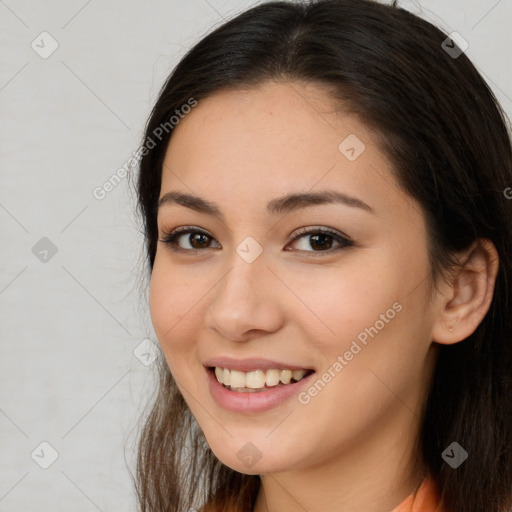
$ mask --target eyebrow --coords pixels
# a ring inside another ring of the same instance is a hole
[[[362,200],[334,190],[325,190],[317,192],[294,193],[271,200],[267,205],[267,212],[271,215],[277,215],[316,205],[331,204],[342,204],[346,206],[357,208],[375,214],[374,209]],[[158,205],[158,209],[164,205],[170,205],[177,204],[189,208],[198,212],[216,216],[224,221],[224,217],[220,209],[216,204],[201,197],[175,191],[171,191],[163,195],[159,200]]]

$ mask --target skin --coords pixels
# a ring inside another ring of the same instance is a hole
[[[414,457],[421,413],[437,357],[438,343],[457,343],[473,332],[489,308],[498,264],[495,247],[485,239],[460,256],[467,266],[455,277],[441,281],[431,301],[429,296],[426,224],[419,204],[400,189],[391,171],[392,166],[375,143],[376,135],[355,117],[337,107],[320,85],[271,81],[247,90],[225,90],[203,100],[175,128],[164,161],[160,197],[171,190],[197,195],[219,205],[225,220],[175,204],[164,204],[158,211],[159,238],[177,227],[191,225],[207,231],[210,236],[197,251],[179,252],[159,241],[150,286],[150,309],[153,325],[170,370],[216,457],[238,472],[261,475],[262,485],[253,511],[381,512],[393,509],[420,484],[424,468]],[[214,356],[263,357],[315,369],[320,376],[347,351],[358,334],[370,327],[397,302],[403,307],[325,387],[305,405],[294,398],[266,412],[241,414],[220,409],[209,393],[203,362]],[[316,205],[273,217],[266,212],[266,202],[289,193],[328,189],[344,192],[369,204],[375,213],[340,204]],[[328,227],[348,236],[356,245],[335,250],[340,244],[331,238],[333,250],[318,249],[307,234],[294,241],[294,232],[301,227]],[[263,247],[263,253],[250,265],[236,253],[236,247],[249,235]],[[337,147],[350,134],[355,134],[367,147],[355,161],[348,160]],[[248,441],[261,451],[261,458],[249,469],[236,455]],[[188,233],[178,240],[184,251],[191,247]]]

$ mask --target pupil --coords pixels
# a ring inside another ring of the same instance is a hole
[[[318,234],[316,235],[312,235],[311,238],[312,242],[310,242],[311,245],[314,249],[316,243],[321,249],[324,248],[330,248],[332,244],[332,240],[330,236],[331,235],[323,234]],[[327,239],[331,239],[331,243],[328,243]]]
[[[192,235],[191,236],[191,240],[188,241],[190,241],[192,246],[196,248],[200,248],[204,247],[204,245],[208,246],[208,236],[204,234],[200,233],[196,233]],[[200,247],[196,247],[195,244],[197,241]],[[202,236],[202,241],[201,239]]]

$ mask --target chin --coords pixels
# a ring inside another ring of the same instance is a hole
[[[291,467],[296,465],[296,461],[290,459],[289,455],[277,453],[273,450],[267,449],[260,449],[251,442],[246,442],[242,443],[233,443],[233,449],[229,450],[229,446],[225,445],[221,447],[211,447],[214,454],[223,464],[238,472],[249,475],[257,475],[267,473],[274,473],[286,471]],[[268,450],[272,453],[272,457],[265,453]]]

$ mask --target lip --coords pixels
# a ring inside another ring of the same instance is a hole
[[[253,392],[235,392],[228,389],[219,383],[212,370],[205,367],[205,371],[207,375],[208,385],[211,396],[217,404],[224,409],[235,412],[246,413],[258,413],[266,411],[276,407],[282,404],[298,394],[302,388],[309,385],[312,378],[317,372],[314,372],[295,383],[269,388],[263,391]],[[269,366],[269,368],[276,368],[276,366]],[[221,366],[216,364],[214,366]]]
[[[280,362],[262,358],[256,358],[236,359],[228,357],[218,357],[207,360],[202,364],[206,367],[217,367],[246,372],[252,371],[260,369],[264,371],[271,369],[286,370],[284,369],[297,370],[301,369],[310,370],[314,370],[314,368],[310,368],[303,366],[290,363]]]

